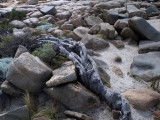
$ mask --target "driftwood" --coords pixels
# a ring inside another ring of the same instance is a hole
[[[120,120],[131,120],[131,112],[130,107],[127,101],[118,93],[117,93],[103,85],[103,84],[97,71],[97,67],[95,62],[90,55],[87,54],[87,52],[86,48],[83,43],[74,41],[71,39],[65,39],[61,40],[52,36],[44,35],[41,36],[36,38],[37,42],[41,44],[48,43],[54,43],[54,46],[55,52],[59,53],[65,56],[72,61],[75,65],[78,71],[81,78],[81,81],[80,81],[83,85],[96,94],[104,99],[113,110],[117,110],[120,111],[121,115]]]

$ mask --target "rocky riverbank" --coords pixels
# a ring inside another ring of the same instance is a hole
[[[160,85],[159,87],[160,74],[160,1],[139,1],[117,0],[96,0],[78,1],[74,0],[70,1],[65,0],[55,1],[46,0],[42,1],[34,0],[27,1],[10,1],[7,3],[3,2],[0,6],[0,67],[1,97],[0,101],[1,107],[0,119],[5,120],[80,120],[105,120],[122,119],[124,113],[118,109],[114,109],[114,106],[109,105],[97,94],[88,87],[82,80],[81,73],[70,57],[69,59],[65,56],[56,52],[56,45],[49,43],[41,45],[41,42],[37,42],[37,37],[43,34],[51,35],[60,39],[72,40],[83,43],[87,49],[87,53],[93,58],[97,65],[97,71],[104,85],[109,89],[121,94],[128,102],[131,108],[132,120],[156,120],[160,119]],[[83,56],[83,52],[76,55],[74,52],[78,63],[83,63],[79,57]],[[78,49],[73,47],[72,51]],[[90,64],[86,67],[90,68]]]

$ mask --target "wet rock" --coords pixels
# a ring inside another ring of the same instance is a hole
[[[34,5],[38,4],[38,0],[29,0],[25,3],[29,5]]]
[[[133,5],[128,5],[127,4],[126,9],[128,13],[130,18],[135,17],[133,16],[141,17],[145,19],[147,19],[147,15],[146,15],[145,11],[143,11],[137,8]]]
[[[8,113],[0,114],[0,119],[3,120],[29,120],[29,111],[27,107],[28,106],[23,106],[21,107],[20,107],[16,109],[6,112]]]
[[[114,40],[110,42],[117,48],[124,48],[124,42],[121,40]]]
[[[144,42],[140,42],[139,44],[139,48],[138,53],[141,54],[145,53],[152,52],[160,51],[160,42],[156,42],[146,41]]]
[[[35,57],[27,52],[22,54],[9,66],[8,71],[6,77],[7,81],[11,82],[14,85],[18,88],[24,90],[28,90],[29,92],[36,93],[40,91],[44,85],[46,81],[47,80],[51,77],[52,73],[52,70],[45,65],[38,57]]]
[[[83,36],[81,42],[84,43],[85,47],[86,45],[86,48],[94,50],[99,50],[109,47],[109,46],[108,42],[101,38],[99,38],[93,35],[92,35],[87,34]]]
[[[104,34],[102,35],[106,36],[106,38],[110,39],[114,39],[115,35],[115,30],[113,26],[107,23],[100,23],[102,24],[98,24],[100,25],[100,29],[99,34]]]
[[[64,111],[65,115],[71,117],[83,120],[93,120],[93,118],[85,114],[80,113],[72,111],[66,110],[68,111]]]
[[[69,62],[65,62],[62,66],[62,67],[57,69],[52,72],[53,76],[52,77],[49,81],[46,82],[46,86],[49,87],[56,86],[66,83],[72,82],[77,80],[77,77],[75,68],[74,64],[70,61]]]
[[[14,20],[9,23],[9,24],[15,26],[13,27],[21,29],[28,26],[26,24],[22,22],[17,20]]]
[[[103,20],[101,18],[92,16],[87,16],[89,17],[84,18],[85,22],[86,22],[87,26],[91,27],[97,24],[99,24],[103,22]]]
[[[81,40],[83,36],[89,33],[90,29],[85,27],[80,27],[82,26],[79,27],[75,29],[74,28],[73,35],[73,39],[77,41]]]
[[[70,83],[68,84],[59,86],[59,87],[46,88],[43,90],[53,98],[60,102],[66,106],[70,109],[73,110],[77,110],[75,111],[79,110],[81,111],[82,110],[88,110],[94,107],[96,107],[100,105],[100,103],[99,98],[82,86],[83,85]]]
[[[40,10],[42,13],[46,15],[46,14],[53,15],[53,16],[56,15],[57,12],[54,6],[46,6],[41,9]]]
[[[19,46],[14,57],[17,58],[22,54],[26,52],[29,52],[27,48],[21,45],[19,45]]]
[[[18,96],[22,95],[22,91],[9,82],[8,81],[4,81],[1,86],[1,90],[9,95],[14,96]]]
[[[134,18],[130,19],[128,23],[129,23],[129,27],[132,29],[139,35],[144,39],[146,39],[146,38],[153,41],[160,41],[160,32],[158,31],[145,20],[143,18],[137,17],[132,17]]]
[[[123,78],[123,73],[121,69],[116,65],[114,65],[112,69],[112,70],[114,73],[122,78]]]
[[[124,27],[120,34],[123,38],[124,39],[131,38],[136,41],[140,40],[139,39],[138,35],[130,28],[129,27],[125,27],[125,29]]]
[[[152,80],[156,80],[159,79],[160,75],[160,67],[159,62],[160,56],[160,52],[149,52],[151,53],[141,54],[140,54],[134,57],[133,63],[131,65],[131,74],[144,80],[147,82]]]
[[[155,106],[159,103],[160,103],[160,94],[156,92],[149,89],[133,89],[131,90],[130,90],[126,92],[122,93],[122,94],[129,102],[135,109],[146,111],[149,110]]]

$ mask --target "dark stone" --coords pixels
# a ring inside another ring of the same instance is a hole
[[[47,15],[45,14],[56,15],[57,12],[54,6],[47,6],[43,7],[40,11],[44,14]]]
[[[146,39],[146,38],[153,41],[160,41],[160,32],[158,31],[145,20],[143,18],[139,17],[134,17],[132,18],[128,21],[129,27],[135,31],[136,33],[142,37],[142,39]]]

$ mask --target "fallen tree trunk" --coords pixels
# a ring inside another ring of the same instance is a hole
[[[55,52],[59,53],[65,56],[69,59],[74,63],[76,68],[78,71],[81,78],[81,80],[80,82],[87,88],[96,94],[104,99],[106,99],[105,100],[113,110],[117,110],[121,112],[121,116],[120,120],[131,120],[131,112],[130,107],[127,101],[118,93],[117,93],[103,85],[103,84],[97,71],[97,67],[95,62],[90,55],[87,54],[87,52],[86,48],[83,43],[74,41],[71,39],[65,39],[61,40],[56,38],[52,36],[47,35],[43,35],[41,36],[36,38],[37,42],[41,44],[48,43],[54,43],[54,46]]]

